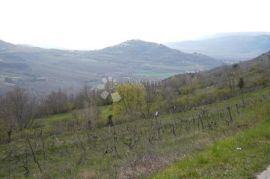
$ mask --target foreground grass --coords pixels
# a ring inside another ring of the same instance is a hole
[[[46,118],[38,120],[35,128],[24,131],[17,131],[11,143],[0,145],[0,178],[22,178],[26,176],[29,178],[126,178],[147,177],[158,170],[171,163],[184,158],[202,150],[209,145],[218,140],[234,135],[240,131],[253,128],[255,124],[259,123],[269,115],[268,110],[270,108],[269,93],[270,89],[266,88],[254,92],[245,94],[246,107],[240,109],[238,114],[235,108],[235,104],[241,104],[241,97],[236,97],[209,105],[202,107],[214,115],[208,119],[217,121],[217,126],[214,128],[198,128],[197,123],[193,124],[192,118],[200,113],[200,109],[170,115],[166,114],[159,117],[162,124],[161,139],[156,138],[156,130],[152,129],[151,121],[143,119],[129,120],[124,122],[120,122],[112,129],[106,126],[101,126],[91,130],[77,128],[77,121],[73,118],[71,113],[50,116]],[[30,150],[29,145],[26,141],[26,135],[30,138],[36,157],[40,164],[42,171],[41,173],[34,161]],[[227,111],[227,106],[231,106],[231,111],[234,122],[229,125],[227,123],[229,117]],[[110,112],[110,106],[101,109],[104,117]],[[172,122],[176,123],[175,136],[172,132]],[[240,147],[243,149],[236,152],[243,152],[245,147],[238,145],[233,148]],[[179,178],[178,174],[171,176],[171,178]],[[112,151],[114,145],[116,146],[117,152]],[[223,117],[218,117],[219,112],[223,114]],[[126,144],[132,142],[131,148]],[[166,174],[160,177],[166,179]],[[112,134],[115,129],[116,134]],[[24,167],[27,167],[28,173]],[[153,138],[152,142],[148,141]],[[220,170],[221,173],[225,171]]]
[[[194,155],[190,156],[186,159],[175,163],[175,164],[154,176],[155,179],[162,178],[213,178],[254,178],[257,173],[265,169],[270,163],[270,120],[269,116],[257,116],[263,118],[261,122],[253,128],[245,131],[241,132],[235,136],[224,139],[215,143],[209,147],[204,151]]]

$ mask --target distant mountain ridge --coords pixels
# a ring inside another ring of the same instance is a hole
[[[253,33],[231,33],[218,35],[211,38],[201,40],[193,41],[174,42],[165,44],[170,47],[186,52],[191,53],[196,52],[205,54],[214,57],[214,58],[223,60],[225,62],[236,62],[242,60],[248,60],[254,58],[259,55],[270,50],[270,33],[264,32],[255,32]]]
[[[56,90],[60,88],[72,91],[82,87],[85,84],[93,86],[101,82],[102,77],[111,76],[117,80],[136,79],[161,79],[173,74],[196,71],[200,71],[222,65],[223,63],[211,57],[197,53],[191,54],[182,52],[178,50],[168,48],[164,45],[138,40],[130,40],[120,44],[99,50],[87,51],[48,49],[23,45],[16,45],[2,41],[0,41],[0,92],[8,86],[18,85],[24,87],[29,87],[39,92],[46,93],[52,90]]]
[[[130,59],[130,58],[134,58],[136,62],[152,62],[170,64],[180,64],[178,65],[187,64],[193,64],[195,63],[200,65],[213,66],[221,65],[220,61],[216,60],[211,57],[197,53],[190,54],[182,52],[178,50],[172,49],[164,45],[151,42],[147,42],[140,40],[129,40],[114,46],[109,47],[99,50],[91,52],[87,55],[97,58],[108,59],[108,58],[112,59],[116,61],[121,61],[123,62]]]

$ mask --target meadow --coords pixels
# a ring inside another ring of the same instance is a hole
[[[269,136],[268,132],[269,127],[270,101],[270,88],[264,88],[244,94],[245,104],[243,104],[243,96],[238,96],[225,100],[220,100],[208,105],[203,105],[184,112],[174,112],[161,114],[159,117],[127,119],[114,118],[115,125],[111,126],[106,125],[106,116],[111,113],[111,106],[100,107],[101,117],[97,123],[97,127],[91,130],[85,127],[86,122],[74,117],[73,112],[53,115],[35,120],[33,127],[15,131],[10,143],[0,145],[0,177],[5,178],[101,178],[147,178],[151,177],[158,178],[196,178],[212,176],[217,177],[221,176],[238,177],[252,177],[257,172],[263,169],[269,160],[265,155],[270,152],[268,142]],[[237,172],[240,167],[244,167],[241,172]],[[238,146],[242,151],[236,150]],[[172,163],[176,163],[167,169]]]

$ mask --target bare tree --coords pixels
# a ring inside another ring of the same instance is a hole
[[[238,86],[239,88],[241,93],[242,103],[245,108],[245,103],[243,94],[243,90],[245,83],[244,84],[244,79],[242,77],[239,79]]]
[[[26,128],[32,125],[36,112],[36,99],[33,94],[28,93],[25,89],[20,88],[16,87],[12,91],[8,92],[5,96],[1,97],[1,102],[0,117],[3,124],[4,122],[6,132],[8,137],[8,142],[10,142],[12,133],[15,128],[22,129]]]
[[[33,94],[28,93],[25,89],[20,88],[16,87],[16,88],[8,93],[7,94],[8,103],[10,111],[13,117],[14,117],[19,129],[21,129],[29,127],[32,123],[36,113],[36,100]]]
[[[15,127],[16,121],[15,123],[15,119],[11,113],[10,106],[6,96],[1,96],[0,99],[0,117],[1,131],[4,132],[0,135],[3,135],[7,134],[7,142],[9,143],[11,140],[11,136],[12,132]],[[5,141],[6,138],[3,136],[3,139],[0,141]]]
[[[74,112],[73,111],[73,116],[77,121],[79,123],[84,122],[82,123],[86,122],[86,125],[83,126],[86,126],[88,130],[89,129],[95,128],[97,120],[98,120],[99,114],[99,110],[94,100],[93,98],[90,103],[90,101],[85,101],[83,109],[80,109]]]
[[[146,117],[150,117],[155,109],[153,109],[155,104],[156,104],[158,99],[157,100],[158,96],[158,84],[156,83],[152,83],[148,81],[149,82],[143,82],[143,83],[145,90],[145,94],[146,110]]]
[[[93,102],[89,104],[87,104],[86,102],[85,107],[81,112],[81,116],[87,121],[87,128],[90,129],[94,128],[96,125],[96,123],[98,119],[99,115],[99,108],[98,110],[97,105]]]
[[[69,100],[67,93],[60,89],[56,92],[54,91],[49,94],[43,101],[43,106],[44,112],[45,110],[47,114],[54,114],[66,112],[72,109],[72,105]]]

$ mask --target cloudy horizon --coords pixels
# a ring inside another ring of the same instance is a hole
[[[163,43],[175,41],[191,40],[204,37],[215,34],[233,32],[248,32],[259,31],[270,32],[270,25],[267,21],[268,19],[268,8],[270,3],[266,0],[232,1],[234,0],[221,1],[207,0],[202,2],[194,0],[150,0],[146,1],[140,0],[135,1],[127,0],[117,0],[113,1],[99,0],[93,0],[89,1],[83,0],[56,1],[50,0],[27,0],[23,1],[17,0],[4,0],[0,2],[0,19],[1,23],[0,34],[0,39],[13,43],[20,44],[24,44],[41,47],[50,48],[85,50],[98,49],[117,44],[130,39],[139,39],[152,42]]]

